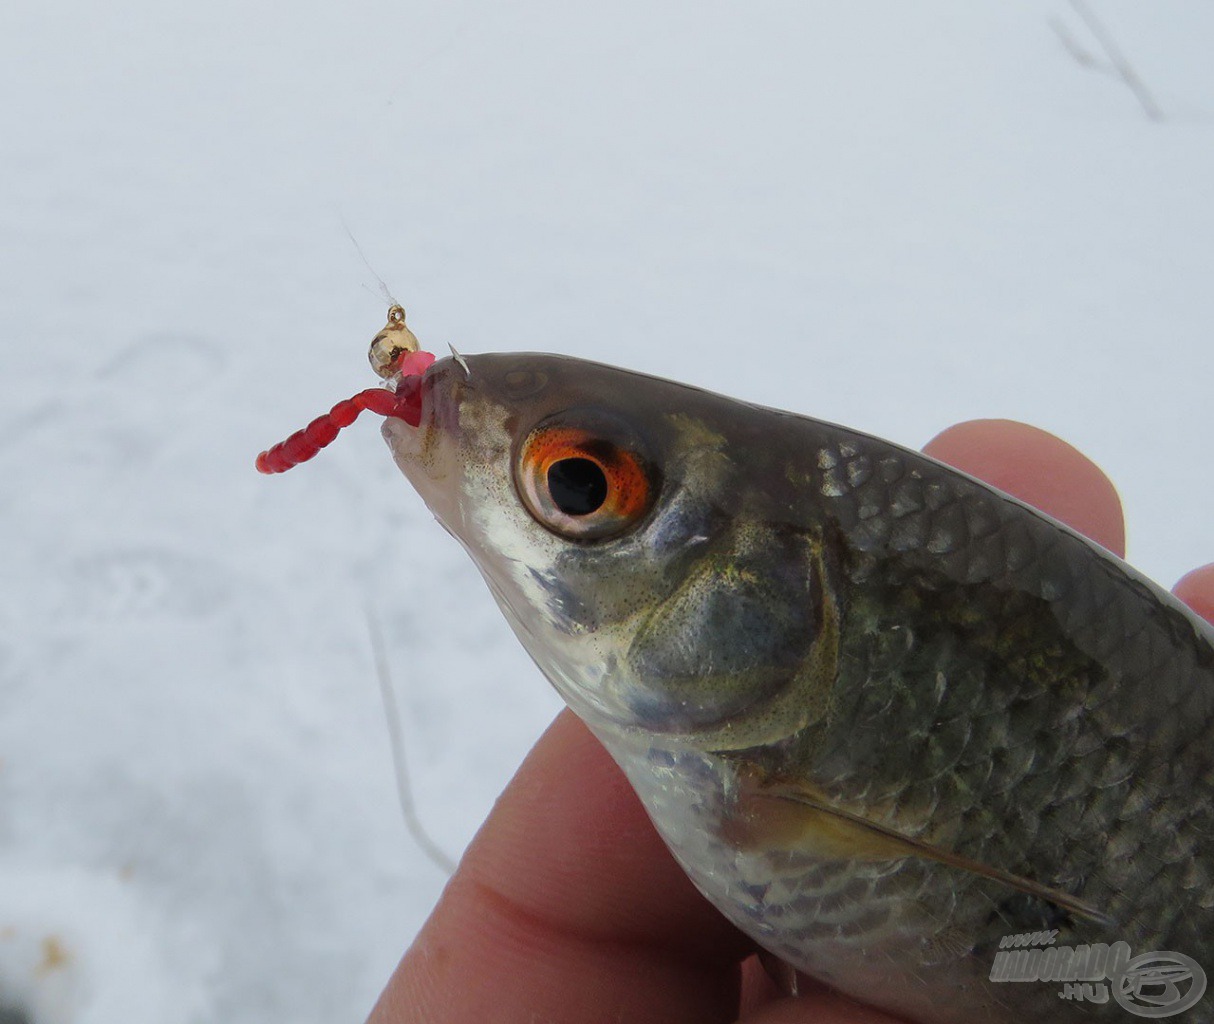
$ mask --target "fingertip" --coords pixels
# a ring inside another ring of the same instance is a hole
[[[1182,577],[1173,588],[1173,593],[1182,601],[1209,622],[1214,623],[1214,563],[1210,563],[1194,570]]]
[[[1122,557],[1125,554],[1125,525],[1120,499],[1111,481],[1097,465],[1065,441],[1039,428],[1012,420],[984,419],[960,423],[941,432],[924,447],[924,453],[987,482],[1052,516]]]

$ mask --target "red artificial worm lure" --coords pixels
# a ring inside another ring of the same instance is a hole
[[[405,312],[398,304],[389,309],[387,323],[372,342],[369,359],[377,374],[385,379],[387,387],[364,390],[334,405],[329,412],[316,418],[303,429],[258,455],[255,467],[264,474],[280,473],[310,459],[335,439],[341,429],[352,424],[364,409],[380,415],[397,417],[416,427],[420,423],[421,405],[421,379],[426,370],[435,360],[435,355],[421,350],[417,339],[405,324]]]

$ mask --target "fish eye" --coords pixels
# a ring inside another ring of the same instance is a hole
[[[566,515],[579,516],[592,514],[602,506],[608,495],[609,485],[605,472],[595,461],[581,457],[575,457],[558,460],[550,465],[547,472],[548,491],[557,507]]]
[[[515,460],[515,485],[530,515],[546,528],[569,539],[588,540],[616,536],[640,522],[653,503],[654,481],[650,466],[625,431],[612,429],[613,425],[594,423],[574,426],[563,419],[544,421],[526,437]]]

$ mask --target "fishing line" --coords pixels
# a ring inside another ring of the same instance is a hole
[[[429,835],[417,814],[412,792],[405,754],[403,734],[383,636],[377,619],[371,607],[366,607],[365,612],[378,682],[383,702],[400,806],[407,832],[428,859],[448,876],[454,874],[457,864]]]
[[[395,297],[382,277],[376,272],[343,216],[339,212],[338,216],[344,230],[367,269],[378,282],[381,288],[382,296],[393,306],[401,305]]]

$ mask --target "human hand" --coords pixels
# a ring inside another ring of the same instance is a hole
[[[577,718],[565,710],[539,740],[468,849],[433,914],[401,962],[371,1016],[369,1024],[562,1024],[743,1022],[753,1024],[895,1024],[895,1018],[808,982],[798,998],[782,997],[757,962],[754,943],[735,929],[703,898],[673,861],[619,769]],[[1118,554],[1124,553],[1124,525],[1118,495],[1100,469],[1067,444],[1037,429],[1008,421],[976,421],[951,428],[930,442],[925,451],[1044,510]],[[1214,622],[1214,564],[1185,576],[1176,594]]]

